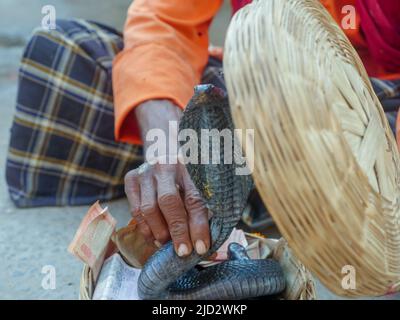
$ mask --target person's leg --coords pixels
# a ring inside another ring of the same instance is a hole
[[[396,122],[397,114],[400,108],[400,79],[396,80],[382,80],[374,78],[371,78],[371,82],[374,90],[382,105],[389,122],[391,128],[394,133],[396,132]]]
[[[33,35],[24,52],[20,69],[16,111],[12,127],[6,170],[7,181],[11,198],[18,207],[53,205],[70,205],[89,204],[97,200],[107,200],[124,195],[124,173],[142,163],[141,147],[114,142],[114,118],[111,74],[113,57],[123,48],[122,35],[110,28],[98,24],[80,20],[57,21],[57,29],[49,31],[38,29]]]

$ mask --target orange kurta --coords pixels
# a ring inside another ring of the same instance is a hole
[[[136,106],[149,99],[168,99],[174,102],[179,107],[184,108],[193,94],[193,87],[200,82],[201,76],[208,59],[208,49],[209,43],[208,30],[211,22],[222,4],[223,0],[135,0],[129,9],[124,32],[125,49],[115,59],[113,67],[113,83],[115,110],[115,136],[117,140],[137,144],[141,144],[138,124],[133,111]],[[387,74],[370,56],[365,42],[360,31],[358,16],[357,18],[357,28],[344,31],[358,51],[365,65],[370,76],[383,78],[400,77],[400,75]],[[356,0],[320,0],[339,24],[347,13],[341,10],[346,5],[355,5]]]

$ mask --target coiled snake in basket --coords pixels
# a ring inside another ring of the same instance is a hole
[[[139,295],[143,299],[241,299],[275,294],[284,290],[285,282],[279,263],[271,259],[250,260],[244,248],[238,244],[234,243],[230,245],[228,255],[230,260],[199,272],[195,267],[199,262],[212,255],[224,243],[239,220],[247,201],[248,196],[253,187],[251,175],[237,175],[235,169],[241,166],[232,161],[224,161],[224,157],[232,157],[234,153],[234,143],[228,146],[230,152],[219,152],[219,164],[204,164],[200,163],[201,153],[201,146],[198,142],[197,149],[198,164],[186,163],[187,169],[193,181],[213,215],[210,221],[210,228],[212,243],[211,248],[205,256],[200,256],[194,252],[189,256],[184,258],[179,257],[175,254],[172,242],[167,243],[148,260],[139,277],[138,286]],[[201,137],[201,129],[216,129],[220,131],[228,129],[233,133],[233,125],[227,95],[223,90],[211,85],[200,85],[195,88],[195,92],[185,111],[180,123],[179,130],[190,129],[196,131],[197,137]],[[224,150],[224,144],[225,140],[221,139],[220,150]],[[210,155],[213,144],[210,144]]]

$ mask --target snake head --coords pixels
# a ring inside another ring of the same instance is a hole
[[[245,248],[241,245],[239,243],[233,242],[229,244],[228,249],[228,256],[229,260],[250,260],[250,259]]]
[[[194,95],[193,99],[195,99],[197,103],[204,104],[211,101],[215,101],[217,99],[225,99],[226,97],[226,92],[222,89],[211,84],[203,84],[195,86],[194,91]]]

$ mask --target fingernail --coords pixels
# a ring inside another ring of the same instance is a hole
[[[181,244],[178,248],[178,256],[182,257],[188,255],[189,253],[188,246],[187,248],[186,244]]]
[[[154,243],[156,247],[161,248],[162,246],[162,244],[157,240],[155,240]]]
[[[197,240],[195,244],[196,252],[200,255],[201,255],[205,254],[207,250],[205,244],[202,240]]]

